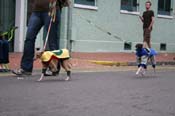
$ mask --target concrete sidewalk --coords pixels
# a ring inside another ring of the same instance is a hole
[[[135,60],[135,53],[86,53],[74,52],[72,53],[71,54],[72,59],[72,64],[74,69],[94,69],[103,68],[107,66],[131,66],[136,65]],[[175,65],[175,53],[161,53],[157,55],[156,60],[159,65]],[[20,67],[20,62],[22,54],[23,53],[10,53],[10,67],[11,69],[15,69]],[[41,69],[41,64],[39,60],[38,60],[34,62],[34,69]]]

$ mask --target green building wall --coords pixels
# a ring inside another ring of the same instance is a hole
[[[62,12],[62,16],[60,36],[60,47],[63,48],[68,47],[70,43],[71,51],[76,52],[132,52],[136,49],[134,47],[136,43],[139,43],[143,41],[143,34],[142,23],[138,16],[142,14],[145,10],[145,4],[146,0],[138,0],[139,6],[138,13],[134,14],[130,13],[121,13],[120,8],[121,0],[97,0],[97,8],[93,9],[81,8],[75,6],[74,5],[72,9],[64,8]],[[175,52],[175,11],[172,17],[165,17],[163,18],[157,15],[158,0],[152,0],[152,8],[155,13],[155,22],[154,27],[152,33],[152,47],[156,49],[158,52]],[[11,22],[15,21],[15,17],[27,16],[25,11],[23,15],[19,14],[16,14],[13,12],[15,8],[15,0],[1,0],[0,15],[1,15],[0,19],[0,29],[6,30]],[[17,23],[15,25],[20,26],[16,33],[15,39],[14,39],[16,43],[22,43],[18,45],[16,45],[20,48],[15,48],[15,52],[23,51],[23,46],[22,42],[26,38],[19,34],[26,32],[26,26],[24,32],[20,30],[21,26],[21,23]],[[109,32],[127,41],[131,42],[131,50],[124,50],[124,42],[111,36],[106,33]],[[41,32],[38,36],[36,43],[36,47],[43,48],[43,33]],[[166,51],[160,51],[160,43],[166,44]],[[71,19],[68,18],[68,11],[72,10],[71,11],[72,15]],[[172,0],[174,7],[173,5],[174,11],[175,9],[175,0]],[[93,25],[94,24],[103,29],[101,30]],[[27,2],[22,2],[21,6],[23,3],[26,7]],[[20,22],[26,19],[28,18],[21,18]],[[91,24],[87,21],[91,21],[93,24]]]
[[[139,0],[139,14],[137,14],[121,13],[120,8],[120,0],[97,0],[97,8],[99,9],[94,10],[75,7],[73,8],[72,25],[72,42],[71,47],[72,45],[72,51],[79,52],[132,52],[136,49],[134,47],[136,43],[144,41],[143,40],[143,34],[142,23],[139,18],[140,17],[137,16],[142,15],[143,11],[145,11],[145,4],[146,0]],[[157,10],[158,0],[152,0],[152,10],[154,10],[155,14],[155,22],[154,27],[152,33],[152,47],[156,49],[156,50],[160,52],[160,45],[161,43],[165,43],[167,48],[166,47],[166,51],[161,51],[164,52],[175,52],[175,19],[173,18],[160,18],[157,14]],[[93,23],[97,25],[101,28],[106,30],[111,33],[120,37],[124,40],[132,42],[132,49],[130,50],[124,50],[124,41],[119,40],[111,36],[110,36],[97,28],[93,25],[89,24],[85,19],[92,21]],[[174,0],[173,0],[173,4],[175,4]],[[173,17],[175,16],[174,14]]]

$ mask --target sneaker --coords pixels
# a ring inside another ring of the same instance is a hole
[[[28,72],[22,69],[17,69],[19,70],[12,70],[12,73],[18,76],[27,76],[32,74],[32,72]]]
[[[56,76],[60,73],[58,71],[54,72],[50,71],[52,70],[47,70],[44,75],[45,76]]]
[[[47,69],[45,73],[44,72],[44,76],[52,76],[52,72],[51,71]]]

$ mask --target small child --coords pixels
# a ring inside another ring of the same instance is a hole
[[[136,58],[138,66],[138,71],[137,69],[136,75],[140,74],[140,72],[143,77],[145,73],[145,70],[147,69],[147,65],[149,58],[151,63],[151,64],[154,70],[155,73],[156,64],[155,57],[156,54],[157,56],[157,52],[153,49],[151,48],[147,49],[149,48],[145,48],[144,49],[143,44],[138,44],[134,47],[136,47]]]

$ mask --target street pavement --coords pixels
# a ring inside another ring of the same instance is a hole
[[[47,77],[41,82],[35,81],[41,76],[37,73],[30,77],[18,78],[12,75],[8,75],[0,76],[0,116],[175,116],[175,69],[169,69],[167,70],[158,70],[155,75],[152,70],[148,70],[145,77],[136,76],[134,70],[116,71],[93,71],[89,72],[83,71],[72,73],[72,81],[64,81],[65,76],[66,77],[65,73],[61,73],[59,77]]]

